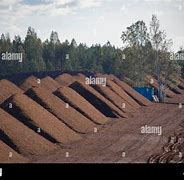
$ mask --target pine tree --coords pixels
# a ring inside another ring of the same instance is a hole
[[[46,67],[42,57],[42,43],[40,39],[38,38],[36,33],[34,29],[30,27],[29,26],[27,33],[24,43],[24,48],[26,55],[26,59],[24,63],[24,67],[26,71],[32,71],[30,72],[36,71],[40,71],[45,69],[45,67]]]

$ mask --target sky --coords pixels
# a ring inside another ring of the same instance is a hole
[[[180,47],[184,47],[184,0],[0,0],[0,34],[9,32],[12,39],[16,35],[20,35],[24,40],[28,27],[30,26],[35,29],[38,35],[43,41],[50,37],[51,31],[55,31],[59,34],[59,38],[61,42],[65,41],[67,38],[70,42],[73,37],[79,43],[85,43],[89,46],[96,43],[104,44],[108,41],[117,47],[122,47],[123,43],[120,37],[122,32],[126,30],[127,27],[139,20],[143,20],[148,27],[151,20],[152,14],[156,14],[160,21],[161,29],[166,31],[167,37],[173,40],[172,50],[177,51]]]

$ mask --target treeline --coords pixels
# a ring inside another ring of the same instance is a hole
[[[13,61],[0,61],[0,74],[3,75],[12,74],[22,72],[29,72],[48,71],[52,70],[73,71],[85,71],[107,73],[113,73],[118,74],[122,72],[122,53],[123,53],[120,49],[113,46],[108,42],[102,46],[99,44],[92,45],[91,47],[87,47],[87,45],[82,43],[78,44],[73,38],[71,42],[67,40],[63,42],[60,42],[57,32],[52,31],[50,38],[43,42],[41,40],[33,28],[29,27],[26,36],[23,41],[20,36],[16,36],[11,42],[9,34],[2,34],[0,41],[0,54],[7,52],[16,53],[23,53],[23,62]]]
[[[63,43],[59,40],[57,32],[52,31],[49,39],[43,42],[41,40],[34,29],[30,27],[28,28],[26,37],[23,41],[20,36],[16,36],[11,42],[9,34],[2,34],[0,40],[0,54],[6,52],[19,53],[23,53],[23,60],[21,63],[17,61],[4,61],[0,60],[0,75],[5,75],[23,72],[28,72],[51,71],[55,70],[68,71],[84,71],[100,73],[111,73],[127,78],[123,79],[133,86],[142,86],[146,85],[145,76],[148,74],[154,75],[157,80],[158,78],[159,87],[166,87],[169,82],[175,83],[174,80],[176,76],[184,75],[184,61],[171,61],[169,58],[171,53],[170,48],[172,44],[172,40],[167,38],[165,31],[160,29],[160,22],[154,14],[148,27],[144,21],[138,21],[127,27],[125,31],[123,31],[121,36],[123,49],[117,48],[109,42],[103,45],[96,44],[89,47],[85,44],[82,43],[78,44],[73,38],[70,43],[67,39]],[[183,49],[177,51],[183,53]]]

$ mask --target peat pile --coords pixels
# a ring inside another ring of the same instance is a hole
[[[79,94],[83,97],[97,109],[103,114],[107,117],[116,118],[118,116],[123,117],[127,117],[126,113],[122,111],[112,103],[103,96],[97,91],[90,86],[80,82],[76,81],[69,86],[69,87],[76,91]]]
[[[103,155],[104,152],[117,152],[114,157],[119,153],[116,147],[122,148],[122,144],[128,147],[135,143],[135,139],[131,142],[128,141],[131,139],[124,139],[124,134],[128,134],[132,133],[145,122],[150,125],[158,124],[164,127],[164,135],[168,137],[169,133],[179,126],[183,126],[182,118],[183,112],[179,105],[184,98],[184,81],[180,80],[180,84],[173,90],[167,91],[175,95],[165,103],[152,103],[127,84],[116,77],[112,75],[101,74],[91,75],[94,77],[106,77],[107,86],[95,85],[89,85],[85,84],[86,76],[80,73],[72,75],[65,73],[54,79],[48,76],[37,76],[44,78],[40,79],[34,76],[30,76],[20,85],[21,89],[9,81],[3,80],[0,81],[0,99],[1,103],[0,112],[0,162],[27,162],[27,159],[34,162],[34,159],[45,158],[58,152],[62,153],[68,151],[74,147],[73,151],[77,158],[79,150],[83,155],[85,151],[94,155],[91,159],[96,157],[96,150],[102,154],[101,159],[111,157],[108,155]],[[161,155],[160,162],[165,162],[170,156]],[[122,133],[122,142],[118,145],[116,141],[118,141],[118,133]],[[96,128],[105,128],[98,133],[92,134]],[[117,118],[117,125],[110,121],[109,118]],[[111,140],[114,139],[115,145],[113,150]],[[68,145],[64,145],[65,149],[61,149],[62,144],[68,143]],[[10,151],[13,153],[13,157],[8,157]],[[85,147],[87,141],[92,146]],[[144,149],[147,145],[144,146],[140,145],[140,149]],[[133,157],[136,158],[136,154],[132,150]],[[97,147],[100,149],[89,149],[92,147]],[[150,106],[145,108],[140,108],[143,106]],[[109,147],[106,151],[102,150]],[[140,136],[137,136],[137,142]],[[90,142],[91,138],[95,140]],[[134,112],[132,116],[130,112]],[[100,137],[104,135],[104,139]],[[55,160],[60,157],[56,157]]]
[[[56,90],[58,88],[62,86],[56,81],[52,78],[48,76],[45,77],[41,79],[37,78],[34,76],[29,76],[28,78],[24,80],[22,84],[21,83],[20,88],[24,90],[25,91],[26,91],[31,88],[34,87],[42,87],[52,92]]]
[[[180,77],[175,79],[176,80],[178,85],[177,85],[176,89],[177,87],[177,91],[178,89],[180,93],[183,94],[184,92],[184,80]]]
[[[110,75],[110,78],[113,78],[113,81],[119,86],[130,96],[142,106],[147,106],[152,104],[150,101],[140,94],[134,90],[134,89],[124,82],[120,80],[115,76],[114,75]]]
[[[76,92],[82,96],[97,109],[106,116],[114,118],[118,116],[123,117],[127,117],[127,115],[121,110],[112,103],[107,99],[103,96],[97,91],[90,86],[85,84],[83,79],[87,78],[82,74],[79,73],[78,75],[74,76],[74,77],[69,74],[66,74],[66,73],[57,77],[56,80],[63,86],[71,86]],[[83,88],[83,91],[80,92],[80,89]],[[84,93],[84,91],[89,93]],[[104,108],[102,107],[103,105],[104,107]]]
[[[85,133],[92,132],[94,129],[95,124],[93,123],[88,119],[73,108],[69,106],[69,107],[66,106],[67,104],[61,100],[61,99],[54,95],[50,92],[40,87],[34,87],[26,92],[26,96],[27,95],[43,107],[48,111],[54,115],[61,121],[73,130],[80,133]]]
[[[184,90],[184,79],[180,77],[179,79],[178,77],[179,82],[180,82],[178,86],[179,86],[180,89]]]
[[[65,73],[61,75],[60,75],[54,79],[58,82],[60,83],[58,84],[61,84],[63,86],[68,86],[74,82],[74,77],[69,74]]]
[[[26,91],[32,87],[35,86],[39,86],[40,84],[40,82],[38,78],[32,75],[30,76],[22,82],[22,83],[19,87],[25,91]]]
[[[181,109],[183,107],[184,103],[184,94],[176,94],[178,95],[174,95],[176,96],[172,98],[165,98],[164,102],[166,103],[177,104],[178,104],[178,107],[182,105]]]
[[[28,160],[19,154],[11,148],[6,144],[0,140],[0,163],[19,163],[23,162],[24,163],[28,161]]]
[[[12,95],[18,93],[23,93],[23,91],[18,87],[9,81],[7,80],[2,79],[4,80],[0,80],[0,104],[2,103],[8,98]]]
[[[57,118],[56,117],[34,101],[25,95],[23,94],[16,94],[3,103],[3,108],[31,129],[37,132],[39,127],[41,131],[39,134],[41,135],[52,142],[56,143],[58,142],[63,143],[67,143],[78,140],[81,138],[79,135],[69,128]],[[9,108],[9,103],[12,103],[12,108]]]
[[[146,80],[149,84],[150,85],[155,88],[158,89],[158,84],[157,80],[153,77],[149,75],[147,75],[146,78]],[[167,88],[164,89],[164,91],[167,97],[171,98],[175,96],[176,94],[167,87]]]
[[[85,83],[85,80],[86,76],[80,73],[77,74],[72,76],[73,75],[71,75],[67,73],[64,73],[62,74],[55,78],[55,79],[60,85],[64,86],[68,86],[74,82],[74,81],[78,81],[84,83]]]
[[[56,95],[62,99],[66,102],[70,102],[68,103],[75,108],[80,112],[90,119],[91,120],[97,124],[104,124],[108,122],[107,118],[93,106],[84,98],[75,91],[72,89],[68,87],[63,87],[65,88],[60,88],[56,91]]]
[[[121,110],[125,112],[135,112],[135,108],[130,105],[127,101],[123,99],[114,92],[109,88],[104,86],[104,87],[100,85],[93,85],[95,86],[91,86],[100,93],[107,99],[110,101]]]
[[[77,81],[84,83],[85,83],[86,76],[80,73],[76,74],[78,75],[73,76],[74,80]]]
[[[11,145],[12,143],[12,148],[16,147],[15,151],[17,148],[19,152],[24,155],[35,155],[44,154],[56,148],[55,145],[50,142],[26,126],[9,114],[2,109],[0,107],[0,131],[7,137],[6,139],[6,143]]]
[[[52,92],[53,92],[60,87],[62,86],[56,81],[52,78],[48,76],[47,76],[43,78],[42,78],[40,82],[41,87],[42,87]]]
[[[168,81],[168,84],[167,84],[171,91],[172,91],[176,94],[182,94],[183,92],[183,88],[181,82],[178,78],[175,78],[175,83],[174,83],[170,81]]]
[[[172,91],[176,94],[182,94],[183,92],[184,91],[177,86],[174,86],[174,87],[170,85],[167,86],[172,90],[170,91]]]
[[[176,82],[173,82],[170,80],[167,81],[167,85],[170,90],[176,94],[182,94],[183,93],[183,89],[182,91],[181,86],[178,86],[182,83],[181,82],[178,78],[174,78],[172,79]]]
[[[107,80],[107,86],[112,90],[123,99],[129,103],[132,107],[136,108],[140,108],[141,106],[131,97],[120,87],[114,82],[111,80]]]

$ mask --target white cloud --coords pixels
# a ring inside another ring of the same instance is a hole
[[[39,37],[43,40],[49,37],[51,30],[55,29],[61,37],[61,40],[70,39],[73,37],[81,42],[86,42],[88,45],[94,43],[105,43],[108,39],[114,44],[118,46],[122,46],[122,42],[120,38],[121,32],[125,28],[138,20],[144,20],[148,26],[152,15],[153,14],[157,14],[161,24],[161,28],[166,30],[169,38],[174,40],[175,49],[183,43],[182,35],[184,34],[182,30],[184,26],[183,21],[183,15],[184,0],[180,1],[175,0],[155,0],[157,1],[149,0],[132,0],[128,1],[122,0],[38,0],[39,3],[30,4],[24,0],[0,0],[0,32],[10,32],[11,36],[18,34],[22,37],[25,37],[27,27],[32,26],[38,33]],[[175,37],[180,37],[176,39]]]
[[[43,3],[39,4],[32,5],[30,4],[25,4],[23,0],[1,0],[0,3],[0,7],[2,10],[0,11],[0,15],[9,16],[14,16],[23,17],[31,15],[35,15],[35,13],[38,15],[56,16],[61,15],[65,15],[73,12],[78,9],[81,9],[95,7],[100,6],[101,2],[102,1],[94,0],[42,0]],[[9,14],[4,12],[8,10],[11,11],[13,10],[12,14],[8,15]],[[1,16],[0,19],[1,21]]]
[[[102,1],[96,0],[79,0],[79,5],[81,8],[85,8],[98,7],[100,6]]]
[[[182,5],[178,5],[178,9],[180,12],[183,8],[183,6]]]
[[[158,16],[161,16],[165,13],[163,11],[159,10],[155,11],[153,11],[152,14],[154,14]]]
[[[143,0],[146,2],[171,2],[176,0]]]
[[[23,0],[0,0],[0,26],[1,26],[0,30],[3,30],[3,32],[10,32],[12,35],[12,32],[17,34],[21,32],[23,28],[19,26],[19,22],[23,22],[25,21],[28,25],[27,18],[32,17],[38,17],[38,19],[42,17],[57,17],[64,16],[72,14],[73,16],[78,11],[91,8],[98,7],[100,6],[103,0],[99,1],[100,0],[47,0],[37,1],[40,3],[29,4],[27,1]]]
[[[182,47],[183,46],[184,48],[184,36],[178,36],[174,38],[173,37],[173,42],[174,48],[173,46],[174,51],[178,51],[180,47]]]
[[[15,5],[13,4],[19,3],[23,0],[1,0],[0,2],[0,6]]]
[[[121,11],[125,11],[126,9],[127,8],[123,5],[122,4]]]
[[[101,22],[105,20],[105,16],[99,16],[98,21]]]
[[[97,35],[97,31],[96,26],[93,30],[93,36],[96,37]]]
[[[120,11],[122,13],[125,15],[126,14],[130,11],[127,10],[131,7],[127,7],[132,5],[128,4],[127,6],[123,5],[121,6]]]

